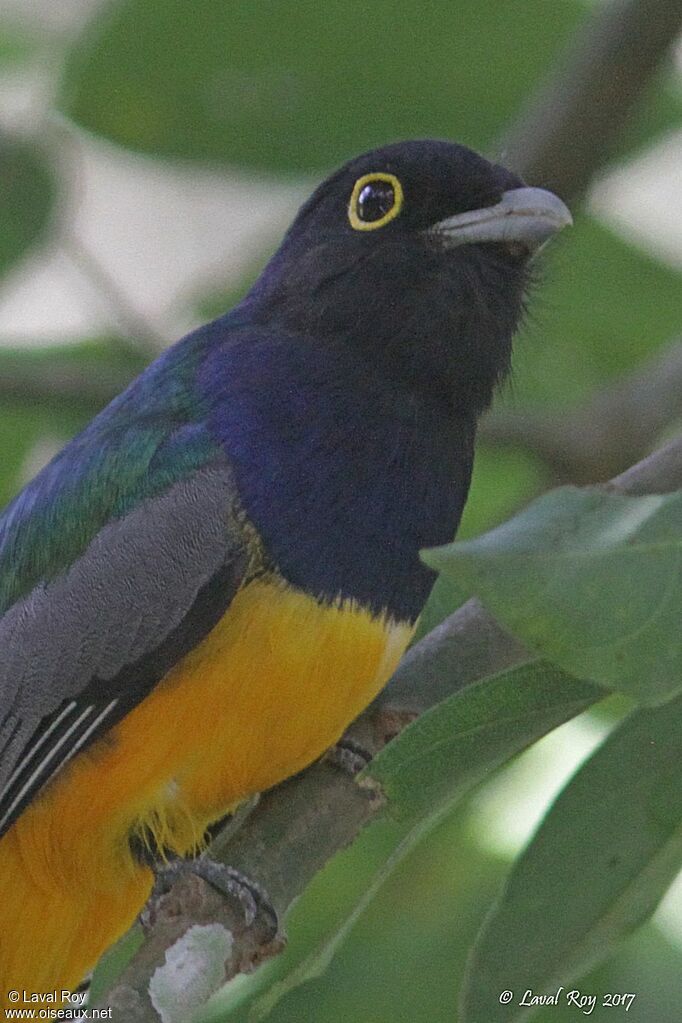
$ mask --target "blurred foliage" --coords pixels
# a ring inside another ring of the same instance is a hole
[[[0,275],[15,263],[31,245],[45,233],[55,196],[56,185],[53,172],[37,145],[29,144],[0,135]]]
[[[242,164],[270,173],[320,171],[348,158],[349,154],[399,137],[452,136],[477,148],[488,150],[539,76],[548,70],[585,11],[575,0],[555,0],[549,18],[546,0],[501,5],[493,0],[425,0],[417,10],[411,0],[336,0],[330,4],[208,0],[123,0],[98,19],[69,54],[63,88],[63,109],[82,125],[121,144],[156,155]],[[651,132],[674,125],[681,108],[667,91],[652,92],[641,118],[626,142],[636,144]]]
[[[36,40],[30,33],[22,31],[15,25],[0,24],[0,71],[9,70],[20,66],[35,55],[36,45]]]
[[[578,0],[520,0],[510,5],[494,0],[395,0],[276,3],[261,0],[109,0],[80,35],[52,55],[64,64],[57,105],[81,128],[162,161],[172,159],[259,172],[265,179],[322,172],[360,150],[404,136],[450,136],[497,156],[497,139],[538,81],[549,72],[586,9]],[[467,806],[447,815],[415,849],[400,854],[407,826],[390,820],[374,826],[322,872],[290,914],[288,952],[251,977],[242,978],[214,1003],[213,1017],[243,1022],[279,980],[286,986],[268,1018],[278,1023],[347,1023],[438,1023],[455,1020],[467,955],[508,867],[473,837]],[[574,228],[553,247],[529,321],[517,343],[514,379],[500,399],[518,405],[545,403],[562,410],[631,368],[679,332],[682,315],[680,275],[619,238],[581,210]],[[0,503],[11,497],[46,449],[71,435],[142,367],[141,357],[119,339],[77,339],[73,347],[46,351],[0,350]],[[509,673],[519,688],[511,691],[497,676],[469,695],[468,712],[449,702],[408,731],[375,768],[386,784],[406,793],[428,814],[427,793],[451,796],[478,764],[483,774],[534,737],[557,690],[557,670],[548,666],[542,676]],[[0,280],[49,230],[66,167],[56,160],[43,131],[19,139],[0,134]],[[579,983],[584,991],[636,991],[639,996],[626,1018],[634,1023],[678,1023],[682,998],[682,956],[654,927],[647,927],[612,960]],[[461,535],[471,538],[506,518],[549,484],[547,468],[525,450],[480,449]],[[682,103],[664,72],[648,91],[616,154],[625,157],[679,123]],[[451,550],[453,578],[442,580],[421,624],[431,626],[457,605],[463,591],[462,547]],[[549,933],[588,870],[574,859],[557,881],[547,873],[543,898],[554,898]],[[32,60],[34,45],[0,26],[0,71]],[[232,283],[200,298],[188,313],[218,314],[245,290]],[[524,952],[524,927],[517,914],[513,936],[500,937],[495,953],[503,972],[510,951]],[[609,810],[614,828],[599,837],[629,841],[627,800]],[[562,1004],[538,1013],[540,1023],[575,1022],[576,1012]],[[318,968],[331,947],[336,952],[323,977],[293,986]],[[621,1019],[620,1010],[596,1007],[592,1021]],[[629,611],[616,601],[621,579],[610,587],[614,615]],[[410,790],[411,770],[422,771],[420,788]],[[570,599],[572,580],[559,573],[560,585]],[[471,734],[458,734],[457,722],[471,725]],[[548,512],[542,528],[559,528]],[[520,601],[511,582],[508,604]],[[246,267],[244,288],[254,274]]]
[[[558,408],[579,400],[613,377],[624,373],[679,333],[682,320],[682,291],[680,273],[659,263],[579,210],[574,228],[564,233],[550,252],[546,267],[541,266],[538,294],[531,304],[529,323],[517,342],[512,390],[505,396],[514,403],[546,402]]]
[[[55,415],[54,409],[37,407],[33,400],[13,402],[3,402],[0,417],[0,449],[2,453],[2,470],[0,474],[0,501],[4,504],[13,496],[22,483],[28,482],[24,470],[28,468],[27,460],[31,449],[43,450],[41,442],[45,442],[44,450],[52,455],[52,443],[63,443],[86,423],[81,417],[62,409]],[[34,471],[41,467],[37,464]]]
[[[46,233],[57,190],[57,176],[49,158],[39,141],[30,141],[8,135],[0,131],[0,278],[19,260],[26,250]],[[35,44],[28,36],[0,25],[0,74],[20,68],[34,53]]]
[[[469,951],[509,868],[509,862],[478,843],[469,824],[476,810],[466,803],[448,815],[392,872],[322,978],[291,991],[272,1009],[268,1023],[346,1023],[357,1020],[369,1023],[457,1023],[462,979]],[[403,833],[397,825],[384,822],[369,829],[317,877],[289,915],[290,942],[283,956],[263,967],[263,988],[285,978],[315,947],[321,935],[335,931],[347,905],[352,904],[396,847]],[[581,980],[579,987],[586,992],[636,991],[639,999],[624,1019],[631,1023],[678,1023],[682,981],[679,950],[651,926],[629,941],[619,955]],[[238,980],[233,997],[228,996],[229,1016],[224,1009],[225,995],[215,997],[212,1010],[201,1015],[203,1023],[255,1023],[249,1013],[261,992],[257,974]],[[540,1011],[535,1023],[574,1023],[582,1017],[565,1004]],[[614,1020],[614,1011],[598,1008],[588,1019],[601,1023]]]
[[[663,707],[631,713],[581,768],[555,802],[532,841],[513,868],[502,895],[486,922],[472,955],[462,1011],[462,1023],[499,1023],[519,1018],[518,1007],[500,1004],[498,996],[512,978],[523,978],[524,986],[536,992],[556,990],[560,982],[580,977],[591,966],[606,959],[623,937],[633,932],[653,911],[682,866],[682,762],[678,754],[682,725],[682,700],[678,698]]]

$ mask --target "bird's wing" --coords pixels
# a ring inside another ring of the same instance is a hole
[[[105,521],[74,559],[61,566],[53,558],[37,584],[33,567],[40,557],[27,558],[25,550],[46,490],[58,527],[60,510],[67,506],[69,516],[91,511],[87,476],[77,489],[82,499],[63,502],[62,490],[69,487],[69,456],[38,479],[24,493],[17,526],[17,510],[11,506],[0,527],[0,541],[10,536],[9,551],[0,543],[0,573],[11,573],[12,553],[23,574],[24,592],[6,607],[0,621],[0,831],[1,835],[56,772],[139,702],[183,655],[193,648],[221,617],[243,580],[252,557],[239,514],[231,472],[224,459],[214,458],[164,487],[156,480],[153,490],[118,517],[98,512]],[[154,474],[147,461],[145,480]],[[58,493],[50,484],[59,475]],[[80,531],[86,534],[92,514]],[[25,582],[34,573],[27,593]]]

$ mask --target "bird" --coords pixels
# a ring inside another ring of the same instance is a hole
[[[418,552],[453,540],[469,490],[477,422],[509,370],[513,338],[524,316],[537,251],[572,218],[562,200],[462,145],[441,139],[394,142],[353,158],[320,184],[296,215],[279,248],[247,295],[233,309],[167,348],[27,484],[0,516],[0,991],[74,990],[105,950],[131,926],[151,893],[154,877],[149,851],[191,858],[201,849],[208,829],[250,797],[295,774],[324,754],[385,684],[409,642],[435,578]]]

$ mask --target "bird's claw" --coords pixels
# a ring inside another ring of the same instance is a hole
[[[158,867],[155,872],[155,880],[152,892],[152,900],[156,900],[169,891],[171,887],[179,877],[191,874],[198,876],[223,895],[238,902],[242,910],[246,927],[251,927],[259,913],[266,919],[273,939],[280,933],[279,917],[268,895],[260,885],[233,867],[212,860],[205,856],[194,859],[178,859]]]
[[[325,761],[338,768],[352,778],[356,777],[361,771],[365,769],[372,760],[372,756],[366,749],[353,739],[344,737],[327,751],[324,757]]]

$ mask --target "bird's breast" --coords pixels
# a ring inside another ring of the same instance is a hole
[[[313,761],[340,737],[346,726],[363,710],[391,675],[411,636],[413,627],[374,616],[350,600],[326,605],[278,580],[252,583],[239,593],[225,616],[203,643],[167,678],[158,699],[169,702],[169,710],[193,720],[198,733],[205,737],[201,759],[196,756],[196,743],[189,743],[186,771],[176,777],[184,798],[209,816],[224,812],[226,806],[281,781]]]

